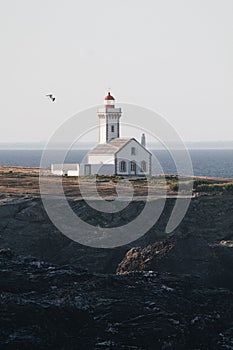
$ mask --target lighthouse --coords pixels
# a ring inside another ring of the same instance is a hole
[[[115,99],[109,91],[106,97],[105,95],[103,106],[98,109],[99,129],[99,137],[98,144],[87,153],[85,158],[85,162],[78,164],[53,164],[51,168],[53,174],[58,175],[74,176],[87,175],[105,175],[136,176],[144,176],[152,174],[152,154],[146,147],[146,141],[145,134],[142,134],[141,143],[133,137],[120,137],[120,128],[121,108],[115,107]]]
[[[99,124],[99,143],[105,143],[120,137],[120,126],[121,108],[116,108],[115,105],[115,99],[111,94],[109,91],[107,95],[104,99],[104,106],[100,108],[99,108],[98,112]]]

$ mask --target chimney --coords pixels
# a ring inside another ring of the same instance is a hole
[[[141,145],[145,147],[146,147],[146,138],[144,132],[141,136]]]

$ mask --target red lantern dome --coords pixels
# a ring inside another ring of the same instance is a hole
[[[113,96],[112,97],[109,91],[108,94],[104,99],[105,100],[109,100],[107,101],[111,100],[115,100]]]

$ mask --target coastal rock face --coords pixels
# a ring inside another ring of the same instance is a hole
[[[227,271],[229,278],[231,277],[232,256],[233,226],[233,201],[231,196],[222,196],[202,197],[192,200],[187,214],[177,229],[169,237],[164,231],[175,200],[168,198],[165,209],[158,222],[144,236],[128,245],[113,249],[98,249],[84,246],[71,240],[59,232],[49,219],[43,208],[41,200],[32,196],[22,197],[11,196],[13,198],[3,198],[0,202],[0,248],[10,248],[20,255],[33,255],[38,259],[57,264],[71,264],[75,266],[84,268],[89,272],[108,273],[148,270],[163,271],[174,273],[188,273],[200,276],[209,280],[213,272],[219,279]],[[83,201],[74,201],[72,205],[76,213],[84,220],[95,226],[101,224],[118,226],[125,223],[125,217],[115,215],[109,219],[107,215],[96,215],[92,210],[85,207]],[[128,216],[131,220],[141,210],[143,203],[139,201],[132,203],[128,210]]]
[[[65,349],[74,349],[78,347],[85,349],[92,349],[93,343],[92,328],[93,330],[93,320],[87,311],[78,307],[71,302],[67,302],[67,296],[63,296],[58,293],[56,297],[52,296],[53,290],[58,288],[58,279],[65,284],[66,280],[65,274],[70,275],[66,268],[60,270],[55,276],[53,273],[55,268],[49,265],[32,258],[17,258],[10,249],[2,249],[0,252],[0,289],[1,293],[0,300],[0,348],[3,349]]]
[[[70,240],[59,232],[49,220],[39,199],[35,198],[3,198],[0,208],[0,349],[39,350],[74,350],[79,349],[110,350],[152,350],[156,349],[201,350],[233,349],[233,304],[232,243],[233,239],[232,224],[233,201],[228,197],[197,198],[192,202],[186,217],[173,234],[168,237],[165,233],[165,226],[175,200],[168,200],[165,211],[156,225],[142,238],[128,246],[112,249],[96,249],[83,246]],[[76,211],[90,222],[99,223],[106,219],[102,217],[95,218],[92,211],[85,211],[81,202],[74,204]],[[141,207],[140,201],[132,209],[133,216]],[[113,218],[115,223],[121,224],[121,216]]]
[[[133,248],[128,251],[123,260],[119,265],[117,269],[117,273],[133,272],[138,271],[146,271],[151,270],[159,272],[166,272],[180,274],[189,274],[200,278],[206,283],[211,283],[211,278],[215,284],[216,276],[221,273],[221,266],[216,253],[212,247],[208,245],[206,241],[203,238],[194,236],[190,234],[189,235],[175,236],[175,235],[165,240],[149,245],[144,248]]]
[[[29,257],[18,257],[9,249],[0,251],[0,348],[5,350],[12,349],[60,350],[92,349],[97,350],[106,349],[120,350],[131,349],[138,350],[175,349],[179,350],[196,349],[211,350],[232,348],[233,310],[233,294],[229,290],[220,288],[209,288],[200,283],[199,279],[186,275],[173,275],[166,273],[145,272],[116,275],[91,274],[71,266],[57,266]]]
[[[36,198],[14,198],[0,205],[0,248],[11,247],[17,254],[28,255],[33,255],[39,259],[49,261],[58,264],[72,264],[86,269],[90,271],[101,272],[114,272],[119,261],[113,258],[118,254],[118,259],[122,259],[127,249],[125,247],[121,253],[119,249],[96,249],[84,246],[71,240],[59,232],[49,219],[43,208],[41,200]],[[81,204],[75,210],[81,210],[79,214],[84,215],[88,219],[93,219],[90,213],[85,212]]]
[[[147,240],[150,244],[146,245],[146,243],[135,246],[127,251],[124,258],[118,265],[116,272],[122,274],[129,272],[144,271],[148,271],[167,272],[177,274],[187,274],[198,277],[204,285],[220,286],[233,289],[233,233],[232,229],[233,225],[233,216],[230,214],[233,209],[233,202],[231,197],[225,196],[213,197],[202,197],[192,201],[187,214],[179,227],[175,230],[173,234],[163,239],[158,239],[153,241],[153,229],[148,233]],[[161,231],[163,230],[164,221],[163,219],[158,222],[158,226]]]

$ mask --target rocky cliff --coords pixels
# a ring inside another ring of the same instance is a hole
[[[17,256],[10,250],[2,249],[0,253],[0,349],[37,350],[51,350],[60,349],[64,350],[89,349],[99,350],[104,349],[123,350],[127,349],[142,350],[167,349],[183,350],[192,349],[232,349],[233,319],[233,293],[227,289],[204,286],[198,279],[190,275],[172,275],[167,273],[145,272],[130,273],[122,275],[104,274],[91,274],[69,265],[58,266],[27,257]]]
[[[216,269],[221,272],[221,268],[228,268],[232,263],[231,258],[233,235],[233,218],[231,214],[233,210],[233,196],[204,196],[193,199],[187,214],[177,229],[169,237],[165,232],[166,224],[175,201],[174,199],[167,199],[165,209],[158,222],[140,239],[125,246],[113,249],[99,249],[87,247],[72,241],[60,233],[51,222],[43,208],[40,198],[31,196],[23,197],[9,196],[0,200],[0,247],[13,249],[18,255],[31,255],[39,259],[58,264],[73,264],[79,267],[84,267],[91,272],[112,273],[130,271],[139,271],[151,269],[176,273],[187,273],[207,276],[208,272]],[[84,201],[71,201],[71,205],[77,214],[84,220],[91,223],[94,227],[102,222],[107,226],[121,226],[125,221],[123,214],[111,216],[104,214],[96,215],[93,209],[87,207]],[[131,219],[138,215],[143,205],[143,201],[134,201],[127,210],[126,217]],[[224,261],[225,266],[221,266],[220,260]]]
[[[0,299],[0,349],[68,349],[123,349],[145,350],[164,349],[233,349],[233,288],[232,259],[233,239],[232,222],[233,201],[231,196],[204,196],[193,199],[187,214],[180,226],[169,237],[164,233],[169,214],[174,204],[174,199],[168,199],[163,214],[155,226],[141,239],[126,246],[113,249],[96,249],[80,245],[63,236],[52,224],[44,211],[40,198],[35,196],[2,195],[0,207],[0,288],[1,292]],[[84,202],[78,201],[71,204],[76,212],[86,220],[95,224],[104,221],[106,217],[96,217],[91,210],[83,210]],[[143,203],[137,200],[129,209],[128,215],[137,215]],[[114,217],[114,224],[121,224],[122,217]]]

